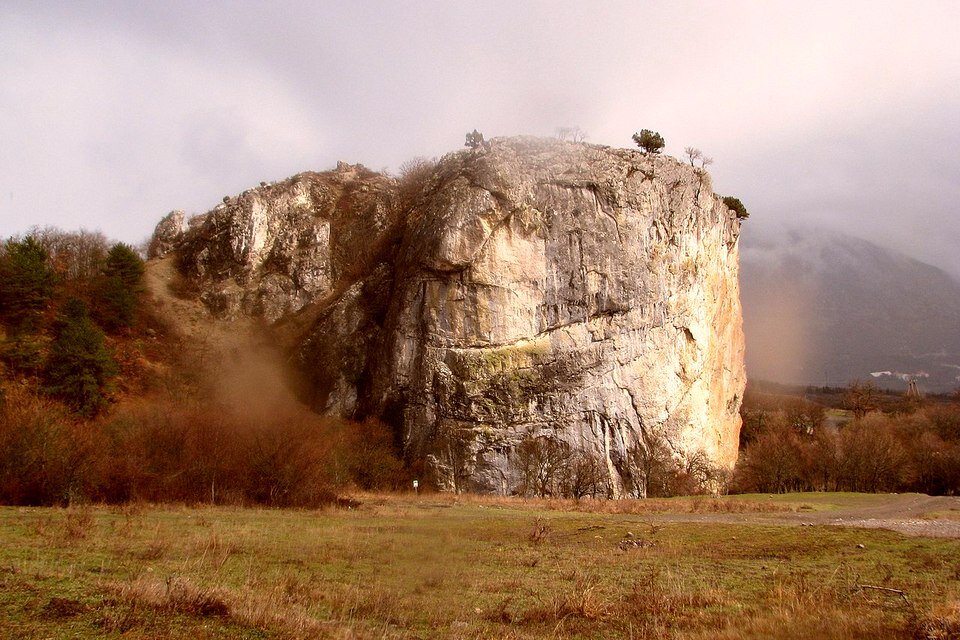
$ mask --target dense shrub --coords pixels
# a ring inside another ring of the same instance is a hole
[[[474,149],[483,148],[489,144],[484,141],[484,135],[475,129],[471,132],[468,132],[465,137],[465,146]]]
[[[725,206],[729,209],[733,211],[738,219],[745,219],[749,217],[749,213],[743,204],[738,198],[731,196],[726,196],[722,198],[722,200]]]
[[[32,377],[38,376],[43,368],[45,341],[42,337],[35,334],[25,333],[20,333],[13,336],[5,342],[0,343],[0,358],[13,373],[23,376]]]
[[[123,243],[117,243],[111,247],[107,254],[103,271],[105,276],[118,278],[125,286],[134,291],[139,291],[142,287],[142,282],[145,271],[145,266],[143,260],[133,248]]]
[[[217,404],[184,403],[158,399],[126,404],[109,417],[83,422],[74,420],[56,403],[15,387],[4,392],[6,400],[0,404],[0,502],[8,504],[62,504],[75,500],[117,503],[136,501],[289,506],[316,506],[329,503],[343,487],[356,486],[368,489],[391,489],[406,484],[405,471],[393,448],[391,431],[376,421],[359,424],[325,418],[305,411],[276,411],[271,420],[241,415],[225,406]]]
[[[0,499],[3,503],[19,505],[42,505],[65,504],[84,495],[88,488],[86,482],[90,479],[89,466],[93,451],[93,444],[88,427],[73,422],[57,404],[16,387],[4,389],[4,401],[0,406]]]
[[[117,243],[108,249],[105,237],[100,233],[62,231],[55,228],[35,229],[23,239],[11,237],[0,245],[0,318],[7,327],[0,337],[0,358],[8,372],[22,378],[41,378],[46,391],[82,415],[93,416],[105,406],[110,379],[117,373],[112,350],[123,351],[125,345],[116,341],[107,350],[102,328],[114,333],[124,328],[127,336],[135,337],[145,266],[137,252],[128,245]]]
[[[143,288],[142,282],[145,270],[144,262],[132,248],[119,242],[112,247],[106,257],[102,274],[98,277],[94,297],[97,303],[95,316],[99,324],[109,331],[114,332],[134,325],[139,304],[139,297]]]

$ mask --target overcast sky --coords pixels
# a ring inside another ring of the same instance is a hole
[[[140,242],[169,209],[204,212],[226,195],[307,169],[325,170],[340,160],[393,169],[413,156],[438,156],[462,146],[465,132],[477,128],[488,137],[519,134],[552,135],[558,126],[580,126],[594,143],[632,147],[631,134],[644,127],[660,131],[674,156],[692,144],[716,160],[711,169],[718,192],[740,196],[752,213],[746,232],[760,233],[766,220],[827,224],[960,273],[960,2],[555,2],[262,2],[0,2],[0,236],[21,232],[34,225],[97,229],[123,241]]]

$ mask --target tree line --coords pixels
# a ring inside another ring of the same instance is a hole
[[[742,409],[743,423],[740,456],[731,485],[731,490],[743,492],[838,491],[876,492],[887,491],[913,491],[935,495],[960,495],[960,401],[925,403],[918,398],[902,398],[884,408],[880,395],[869,383],[853,382],[844,392],[844,404],[852,419],[836,424],[827,421],[824,408],[810,401],[779,396],[746,395]]]
[[[10,375],[38,380],[42,392],[66,403],[74,411],[88,417],[95,416],[106,406],[111,381],[119,369],[106,344],[106,337],[127,331],[136,324],[143,284],[144,262],[134,248],[122,243],[109,244],[102,235],[85,232],[70,233],[49,229],[36,231],[24,237],[9,238],[0,245],[0,324],[3,330],[0,358]]]

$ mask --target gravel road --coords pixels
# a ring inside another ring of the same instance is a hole
[[[837,526],[886,529],[896,531],[910,536],[960,538],[960,497],[929,496],[913,494],[889,494],[879,502],[866,506],[843,507],[827,511],[805,511],[789,513],[741,513],[657,514],[648,519],[671,522],[785,524],[797,526]],[[933,518],[929,514],[953,511],[953,518]]]

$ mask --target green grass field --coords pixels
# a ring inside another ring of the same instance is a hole
[[[849,502],[860,497],[827,494],[776,499],[754,495],[720,507],[693,499],[666,501],[667,507],[617,503],[596,512],[572,509],[577,505],[445,496],[362,496],[357,508],[308,511],[159,506],[0,509],[0,638],[381,638],[956,638],[960,632],[960,540],[912,538],[881,530],[784,526],[751,521],[751,514]],[[720,512],[744,513],[743,524],[669,522],[663,513]]]

